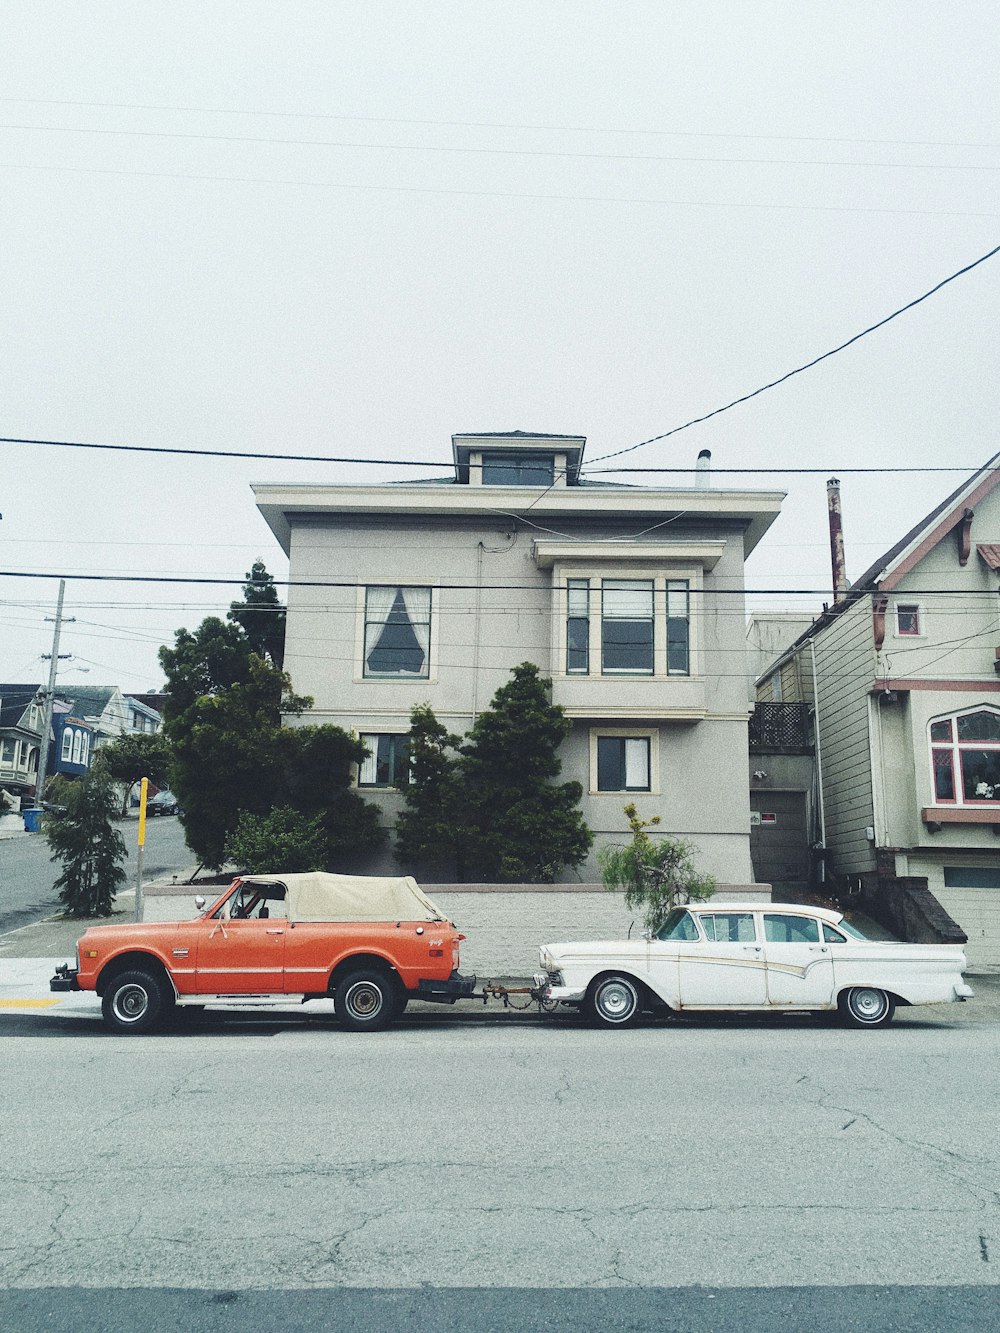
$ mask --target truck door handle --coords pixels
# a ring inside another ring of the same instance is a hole
[[[283,935],[284,930],[279,928],[268,928],[266,931],[267,934],[272,935]]]

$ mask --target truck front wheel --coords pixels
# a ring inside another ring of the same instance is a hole
[[[116,1031],[124,1033],[144,1033],[155,1027],[168,1007],[168,1000],[163,984],[153,972],[140,969],[130,969],[120,973],[107,984],[102,1000],[102,1011],[105,1022]]]
[[[343,1026],[354,1031],[375,1031],[386,1027],[399,1012],[396,983],[391,976],[380,971],[364,969],[348,973],[337,982],[335,997],[335,1010],[338,1018]]]

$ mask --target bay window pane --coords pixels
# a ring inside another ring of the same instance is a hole
[[[567,585],[567,673],[585,674],[589,672],[589,580],[568,580]]]
[[[687,581],[670,581],[667,586],[667,637],[668,671],[677,674],[688,674],[690,670],[689,599],[689,589]]]
[[[1000,801],[1000,750],[980,750],[963,748],[959,751],[964,797],[966,801]]]
[[[952,730],[950,718],[942,721],[932,722],[930,728],[930,736],[932,741],[941,742],[951,742],[952,738]]]
[[[955,797],[954,774],[953,769],[952,754],[951,750],[934,750],[933,756],[935,799],[945,801],[953,801]]]
[[[625,580],[604,580],[602,587],[602,671],[609,672],[653,674],[653,585],[651,581]]]
[[[985,741],[1000,742],[1000,714],[989,710],[983,710],[970,714],[960,715],[957,719],[958,742],[975,741]]]

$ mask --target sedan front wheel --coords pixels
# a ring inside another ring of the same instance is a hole
[[[883,990],[870,987],[853,987],[842,993],[838,1001],[838,1007],[842,1018],[846,1025],[855,1028],[878,1028],[886,1026],[892,1021],[895,1010],[895,1002],[892,996]]]
[[[637,983],[625,976],[612,975],[600,978],[588,991],[585,1008],[591,1019],[601,1026],[619,1028],[633,1025],[641,1015],[642,1003]]]

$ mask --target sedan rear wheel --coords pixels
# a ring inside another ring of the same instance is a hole
[[[585,1008],[591,1019],[601,1026],[619,1028],[633,1025],[641,1015],[642,1003],[637,984],[630,978],[620,975],[600,977],[589,989],[585,1003]]]
[[[888,993],[881,989],[869,987],[853,987],[841,994],[838,1004],[841,1016],[846,1025],[856,1028],[878,1028],[886,1026],[892,1021],[895,1010],[895,1001]]]

